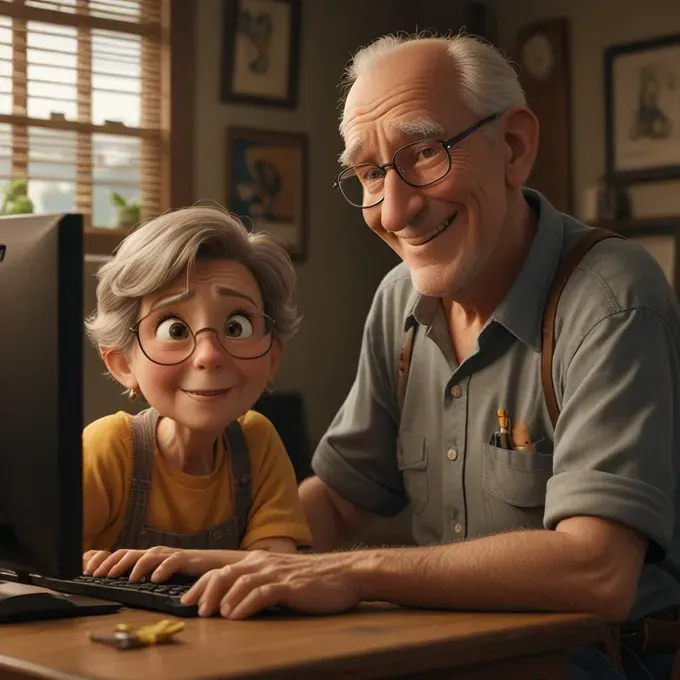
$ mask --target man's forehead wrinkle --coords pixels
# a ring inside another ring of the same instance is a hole
[[[350,119],[367,111],[369,112],[383,109],[390,104],[394,98],[405,98],[407,104],[412,100],[421,99],[425,101],[429,101],[437,90],[431,78],[424,74],[420,77],[416,78],[410,78],[387,90],[382,93],[377,97],[371,94],[371,101],[364,103],[354,103],[350,101],[353,105],[348,107],[349,114],[345,119]]]
[[[345,133],[348,140],[348,144],[352,144],[351,131],[358,126],[382,117],[389,112],[392,119],[397,116],[411,114],[421,116],[432,116],[428,104],[433,88],[424,83],[420,88],[403,84],[397,88],[391,90],[368,104],[354,106],[351,110],[345,126]],[[400,100],[395,103],[394,98],[399,96]]]
[[[377,116],[381,117],[391,109],[388,101],[378,110],[369,109],[353,118],[351,123],[346,127],[346,150],[341,158],[351,161],[356,154],[361,152],[364,145],[365,136],[360,131],[362,124],[371,124]],[[391,108],[392,114],[386,124],[390,129],[412,134],[405,128],[410,120],[428,120],[441,127],[428,109],[423,107],[421,102],[409,101]],[[359,128],[354,136],[351,132]],[[403,125],[399,119],[403,119]]]

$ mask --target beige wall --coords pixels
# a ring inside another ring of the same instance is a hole
[[[570,20],[572,55],[571,69],[572,81],[573,164],[575,209],[578,216],[582,215],[584,190],[595,184],[604,171],[604,86],[603,51],[610,45],[642,40],[680,31],[680,2],[676,0],[513,0],[496,0],[495,6],[499,24],[499,43],[508,50],[514,49],[517,29],[534,21],[565,15]],[[631,192],[634,213],[639,216],[680,215],[680,181],[636,186]]]
[[[305,317],[299,333],[288,345],[276,383],[276,389],[301,391],[304,395],[311,438],[316,441],[330,421],[345,395],[354,375],[363,321],[376,285],[394,261],[390,251],[363,224],[360,212],[345,204],[332,188],[341,142],[337,128],[338,81],[345,63],[354,49],[390,24],[390,13],[398,26],[404,2],[320,2],[312,0],[303,3],[300,94],[298,110],[289,111],[242,105],[223,105],[219,100],[221,9],[220,0],[202,0],[198,5],[197,27],[198,37],[197,67],[200,85],[197,89],[196,108],[196,188],[199,197],[225,201],[226,189],[224,182],[225,130],[229,125],[308,133],[309,137],[309,194],[308,209],[309,231],[307,261],[298,265],[300,307]]]
[[[396,261],[389,249],[364,226],[360,213],[347,206],[331,188],[341,143],[337,130],[338,79],[353,50],[377,36],[390,31],[433,28],[442,31],[459,29],[466,0],[442,3],[437,0],[304,0],[301,54],[300,106],[294,111],[220,103],[219,98],[222,16],[222,0],[197,1],[195,197],[225,202],[225,128],[231,125],[308,133],[310,139],[308,260],[298,265],[300,306],[306,318],[298,336],[289,344],[277,382],[277,390],[300,390],[305,398],[310,435],[313,443],[321,436],[342,401],[354,375],[364,317],[378,281]],[[603,49],[610,44],[631,41],[680,30],[680,1],[670,0],[488,0],[498,17],[500,45],[512,50],[518,28],[536,20],[566,14],[572,29],[573,160],[576,208],[580,213],[583,191],[601,176],[604,166]],[[104,377],[102,364],[93,349],[86,349],[86,421],[131,404],[120,395],[120,388]],[[634,189],[634,209],[641,215],[680,213],[680,183],[650,185]],[[88,262],[87,271],[86,309],[94,305],[94,272],[98,264]]]
[[[313,443],[321,436],[347,393],[355,372],[364,318],[379,280],[396,261],[390,250],[364,226],[360,212],[349,208],[331,188],[342,144],[337,129],[339,91],[337,84],[345,64],[357,47],[384,33],[400,30],[413,30],[416,26],[449,29],[456,20],[455,3],[438,4],[429,0],[304,0],[301,55],[300,106],[294,111],[220,103],[219,98],[222,16],[222,0],[199,0],[197,6],[195,198],[225,202],[225,128],[230,125],[307,133],[310,139],[309,192],[309,236],[307,261],[298,265],[300,306],[305,318],[299,335],[289,343],[276,384],[278,389],[302,391],[306,403],[309,432]],[[87,346],[85,368],[86,422],[118,409],[129,409],[133,405],[120,395],[121,388],[103,376],[103,366],[95,351]],[[98,262],[86,262],[86,310],[94,307],[94,275]]]

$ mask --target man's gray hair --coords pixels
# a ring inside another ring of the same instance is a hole
[[[102,265],[97,274],[97,308],[85,321],[88,337],[98,349],[110,348],[128,352],[135,338],[130,329],[137,321],[142,297],[160,290],[191,269],[196,260],[213,259],[240,262],[251,271],[258,283],[264,304],[264,312],[274,320],[273,333],[283,343],[297,331],[300,319],[294,298],[296,274],[287,252],[272,236],[264,232],[252,233],[234,216],[221,208],[196,206],[169,212],[142,225],[128,235],[119,246],[112,260]]]
[[[464,34],[440,36],[431,32],[424,33],[387,35],[358,50],[347,67],[343,78],[344,94],[341,102],[343,106],[348,91],[352,84],[378,61],[384,59],[401,46],[421,41],[439,42],[446,45],[448,54],[455,64],[458,79],[457,88],[452,88],[470,111],[481,119],[514,106],[526,106],[526,98],[515,69],[502,52],[481,38]],[[344,139],[344,110],[340,122],[340,131]],[[485,128],[485,133],[492,137],[494,130],[494,125]]]

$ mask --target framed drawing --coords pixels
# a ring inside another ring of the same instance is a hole
[[[657,261],[667,278],[676,295],[680,298],[680,218],[658,218],[646,220],[642,219],[618,223],[613,229],[622,235],[644,247]]]
[[[232,127],[227,129],[227,160],[226,164],[227,208],[240,217],[250,217],[256,230],[269,231],[285,245],[292,259],[300,261],[306,258],[307,216],[307,136],[300,133],[276,132],[257,129]]]
[[[293,108],[297,106],[299,75],[301,0],[224,0],[223,52],[221,82],[221,101],[257,104]]]
[[[642,42],[611,46],[605,52],[606,163],[607,177],[615,183],[632,183],[680,177],[680,35],[671,35]]]

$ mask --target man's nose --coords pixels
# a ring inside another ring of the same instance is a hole
[[[407,227],[422,210],[424,206],[424,199],[417,187],[413,187],[403,180],[393,168],[387,171],[384,181],[384,201],[380,204],[381,216],[381,225],[386,231],[397,232]]]

